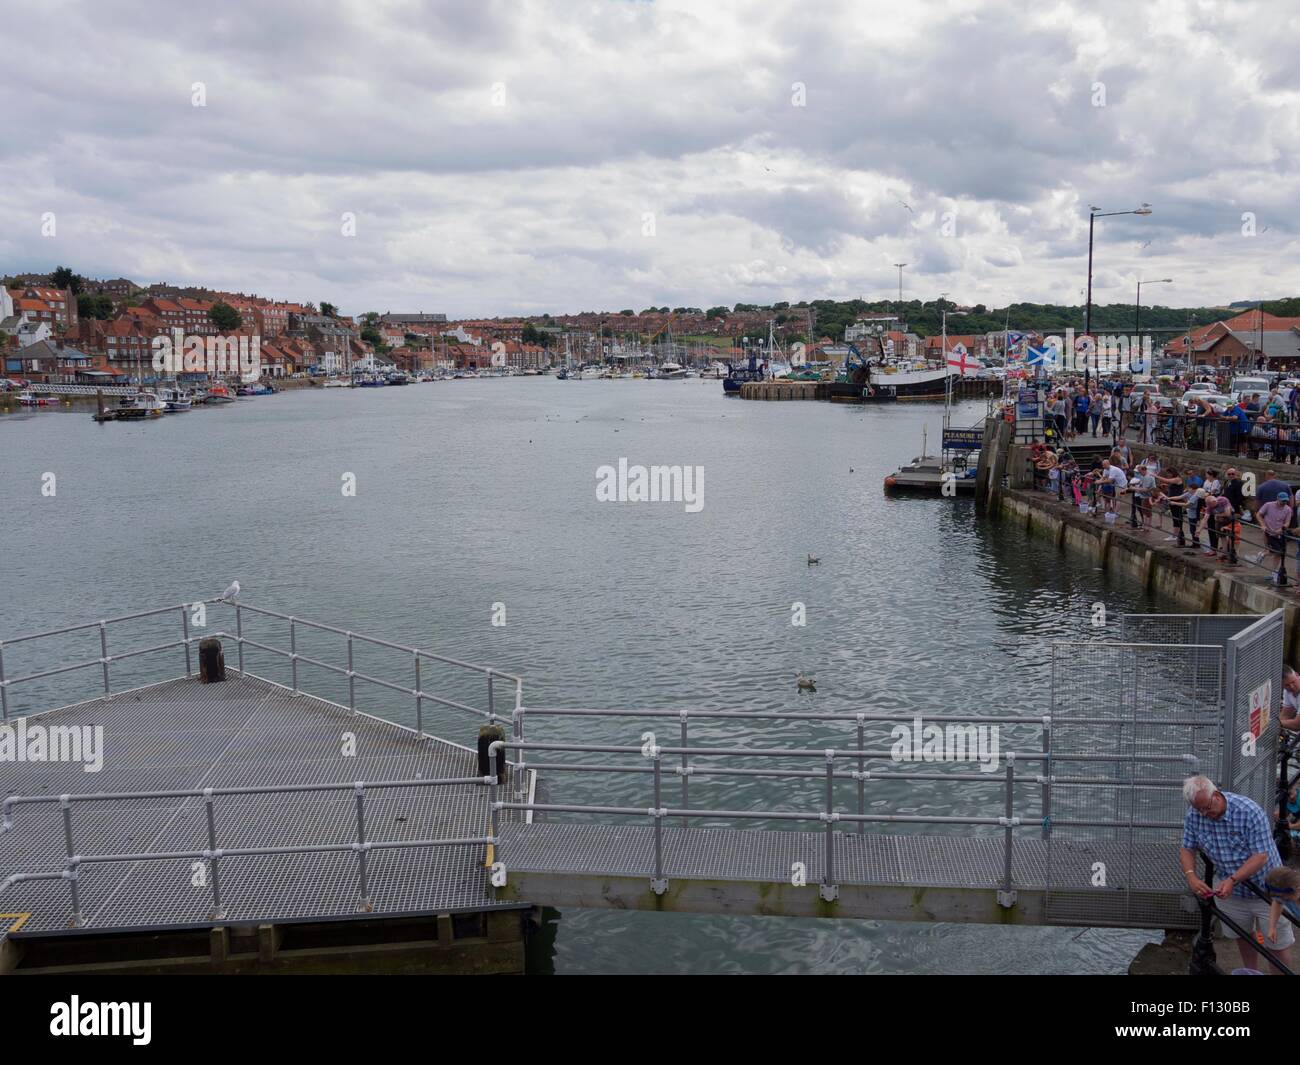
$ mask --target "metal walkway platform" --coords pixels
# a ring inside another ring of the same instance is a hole
[[[353,781],[416,781],[476,776],[477,756],[466,748],[428,738],[421,741],[405,729],[259,679],[236,676],[222,683],[176,680],[26,719],[28,724],[104,727],[105,756],[102,771],[87,774],[80,763],[0,761],[0,795],[48,795],[338,784]],[[223,921],[288,920],[337,916],[473,912],[511,905],[494,897],[484,865],[485,845],[373,850],[368,856],[369,911],[360,906],[356,852],[347,849],[220,858]],[[80,900],[85,930],[204,925],[214,922],[213,896],[202,859],[172,858],[81,865]],[[212,804],[220,849],[350,845],[357,833],[354,788],[220,796]],[[109,801],[78,797],[71,812],[74,854],[105,855],[203,851],[209,840],[205,798],[190,796]],[[489,789],[478,783],[426,788],[414,784],[367,793],[365,838],[375,841],[471,839],[487,835]],[[67,855],[61,808],[48,803],[14,805],[11,829],[0,834],[0,883],[11,874],[62,870]],[[69,883],[57,879],[15,883],[0,898],[0,912],[31,916],[0,920],[5,930],[21,921],[21,935],[69,929],[71,914]],[[344,733],[355,735],[356,756],[340,757]]]
[[[1125,878],[1110,891],[1109,908],[1095,890],[1076,893],[1087,902],[1089,924],[1162,928],[1195,927],[1196,911],[1183,903],[1184,885],[1166,845],[1130,849],[1125,843],[1018,841],[1012,856],[1013,907],[999,906],[1004,873],[1004,852],[1001,838],[880,833],[836,835],[834,859],[835,902],[823,900],[818,886],[825,874],[825,833],[747,829],[663,829],[663,872],[669,890],[656,895],[650,882],[655,870],[654,831],[651,827],[544,823],[502,825],[497,857],[509,871],[507,895],[550,906],[797,916],[825,916],[890,920],[1030,924],[1063,923],[1049,912],[1068,905],[1068,895],[1052,885],[1051,862],[1066,864],[1083,873],[1101,861]],[[805,884],[792,884],[796,863]]]
[[[0,761],[0,941],[72,933],[475,913],[540,905],[710,913],[1167,929],[1196,926],[1198,915],[1175,860],[1183,819],[1182,780],[1197,770],[1267,803],[1275,741],[1263,730],[1255,759],[1239,758],[1225,738],[1262,725],[1251,709],[1279,690],[1283,617],[1134,616],[1124,630],[1160,636],[1161,642],[1053,644],[1053,679],[1104,647],[1117,666],[1089,685],[1055,685],[1048,713],[925,715],[884,711],[787,713],[723,710],[526,707],[521,677],[240,603],[228,603],[234,631],[203,629],[238,656],[228,680],[204,685],[193,674],[190,614],[205,604],[183,604],[0,642],[0,717],[8,730],[17,722],[104,729],[104,768],[92,775],[78,761]],[[110,695],[19,720],[12,688],[84,671]],[[73,633],[97,638],[99,656],[5,678],[10,648]],[[425,706],[452,711],[444,734],[474,737],[478,722],[500,726],[490,752],[507,766],[505,785],[480,771],[477,753],[425,731]],[[186,678],[115,693],[127,658],[183,653]],[[181,638],[110,654],[109,627],[139,621],[180,622]],[[912,812],[905,796],[920,781],[942,781],[952,789],[943,813]],[[807,727],[803,746],[756,746],[760,722]],[[346,642],[346,668],[302,653],[313,633]],[[381,678],[358,667],[362,643],[398,655],[397,669]],[[288,664],[287,686],[244,670],[254,651]],[[598,720],[641,743],[562,742],[563,734],[588,736]],[[256,619],[287,625],[287,651],[248,635]],[[773,782],[759,803],[738,801],[726,784],[739,780]],[[485,685],[486,711],[474,691],[430,676],[441,667]],[[307,693],[323,669],[337,684],[332,698]],[[513,708],[496,706],[503,681],[513,688]],[[413,729],[375,716],[382,702]],[[901,716],[910,746],[890,743]]]

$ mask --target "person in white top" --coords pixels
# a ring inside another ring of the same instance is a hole
[[[1283,671],[1283,689],[1282,706],[1280,714],[1280,723],[1283,730],[1300,731],[1300,674],[1287,665]]]
[[[1128,480],[1122,468],[1108,460],[1103,460],[1102,468],[1089,476],[1100,482],[1100,489],[1103,500],[1104,510],[1109,513],[1114,513],[1116,509],[1117,494],[1127,488]]]

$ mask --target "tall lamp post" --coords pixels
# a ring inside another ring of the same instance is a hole
[[[1142,347],[1142,340],[1140,328],[1141,290],[1143,284],[1147,284],[1172,283],[1172,279],[1158,279],[1146,282],[1139,280],[1137,283],[1137,292],[1135,310],[1135,329],[1139,354],[1139,358],[1141,357]],[[1189,359],[1189,370],[1191,364]]]
[[[1127,211],[1105,212],[1094,206],[1090,206],[1087,287],[1084,330],[1085,335],[1091,339],[1091,292],[1093,267],[1094,225],[1096,217],[1110,217],[1122,215],[1151,215],[1151,204],[1143,203],[1139,208]],[[1085,387],[1090,381],[1089,365],[1085,360]]]
[[[900,313],[901,315],[902,293],[902,269],[909,264],[903,263],[894,263],[893,265],[899,270],[899,294],[898,301]]]

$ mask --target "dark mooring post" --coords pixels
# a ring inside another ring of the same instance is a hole
[[[477,749],[478,759],[478,774],[482,777],[487,777],[491,775],[489,749],[492,743],[506,740],[504,727],[496,724],[482,726],[479,732]],[[497,783],[504,783],[506,779],[506,759],[503,747],[498,754]]]
[[[220,640],[216,638],[204,638],[199,645],[199,673],[202,683],[220,682],[225,680],[225,671],[223,650]]]
[[[1213,923],[1214,911],[1211,901],[1198,898],[1197,902],[1200,910],[1200,929],[1193,943],[1188,975],[1223,975],[1223,970],[1218,967],[1213,938]],[[1206,884],[1213,885],[1214,868],[1209,858],[1202,855],[1204,862],[1203,880]]]

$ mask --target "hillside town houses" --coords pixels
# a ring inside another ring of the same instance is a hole
[[[0,347],[5,377],[46,382],[142,381],[153,377],[154,339],[181,335],[230,340],[258,338],[263,376],[402,370],[413,374],[439,369],[542,369],[564,360],[567,338],[585,338],[573,358],[618,352],[619,337],[643,343],[686,336],[710,341],[713,358],[740,361],[765,340],[775,312],[764,308],[666,308],[450,321],[443,313],[394,311],[367,314],[363,322],[334,312],[334,308],[164,282],[140,285],[127,278],[79,279],[80,292],[58,286],[51,275],[24,274],[0,286]],[[987,360],[1002,354],[1003,333],[947,334],[921,337],[899,315],[867,314],[844,327],[842,339],[812,335],[813,319],[809,309],[778,304],[787,342],[796,337],[806,343],[807,360],[843,360],[854,346],[870,359],[880,351],[889,359],[944,361],[963,349],[974,360]],[[1300,321],[1251,309],[1190,331],[1190,365],[1288,370],[1300,368]],[[1188,337],[1179,335],[1164,342],[1165,355],[1188,359]],[[222,330],[216,309],[223,304],[238,314],[238,326]]]

